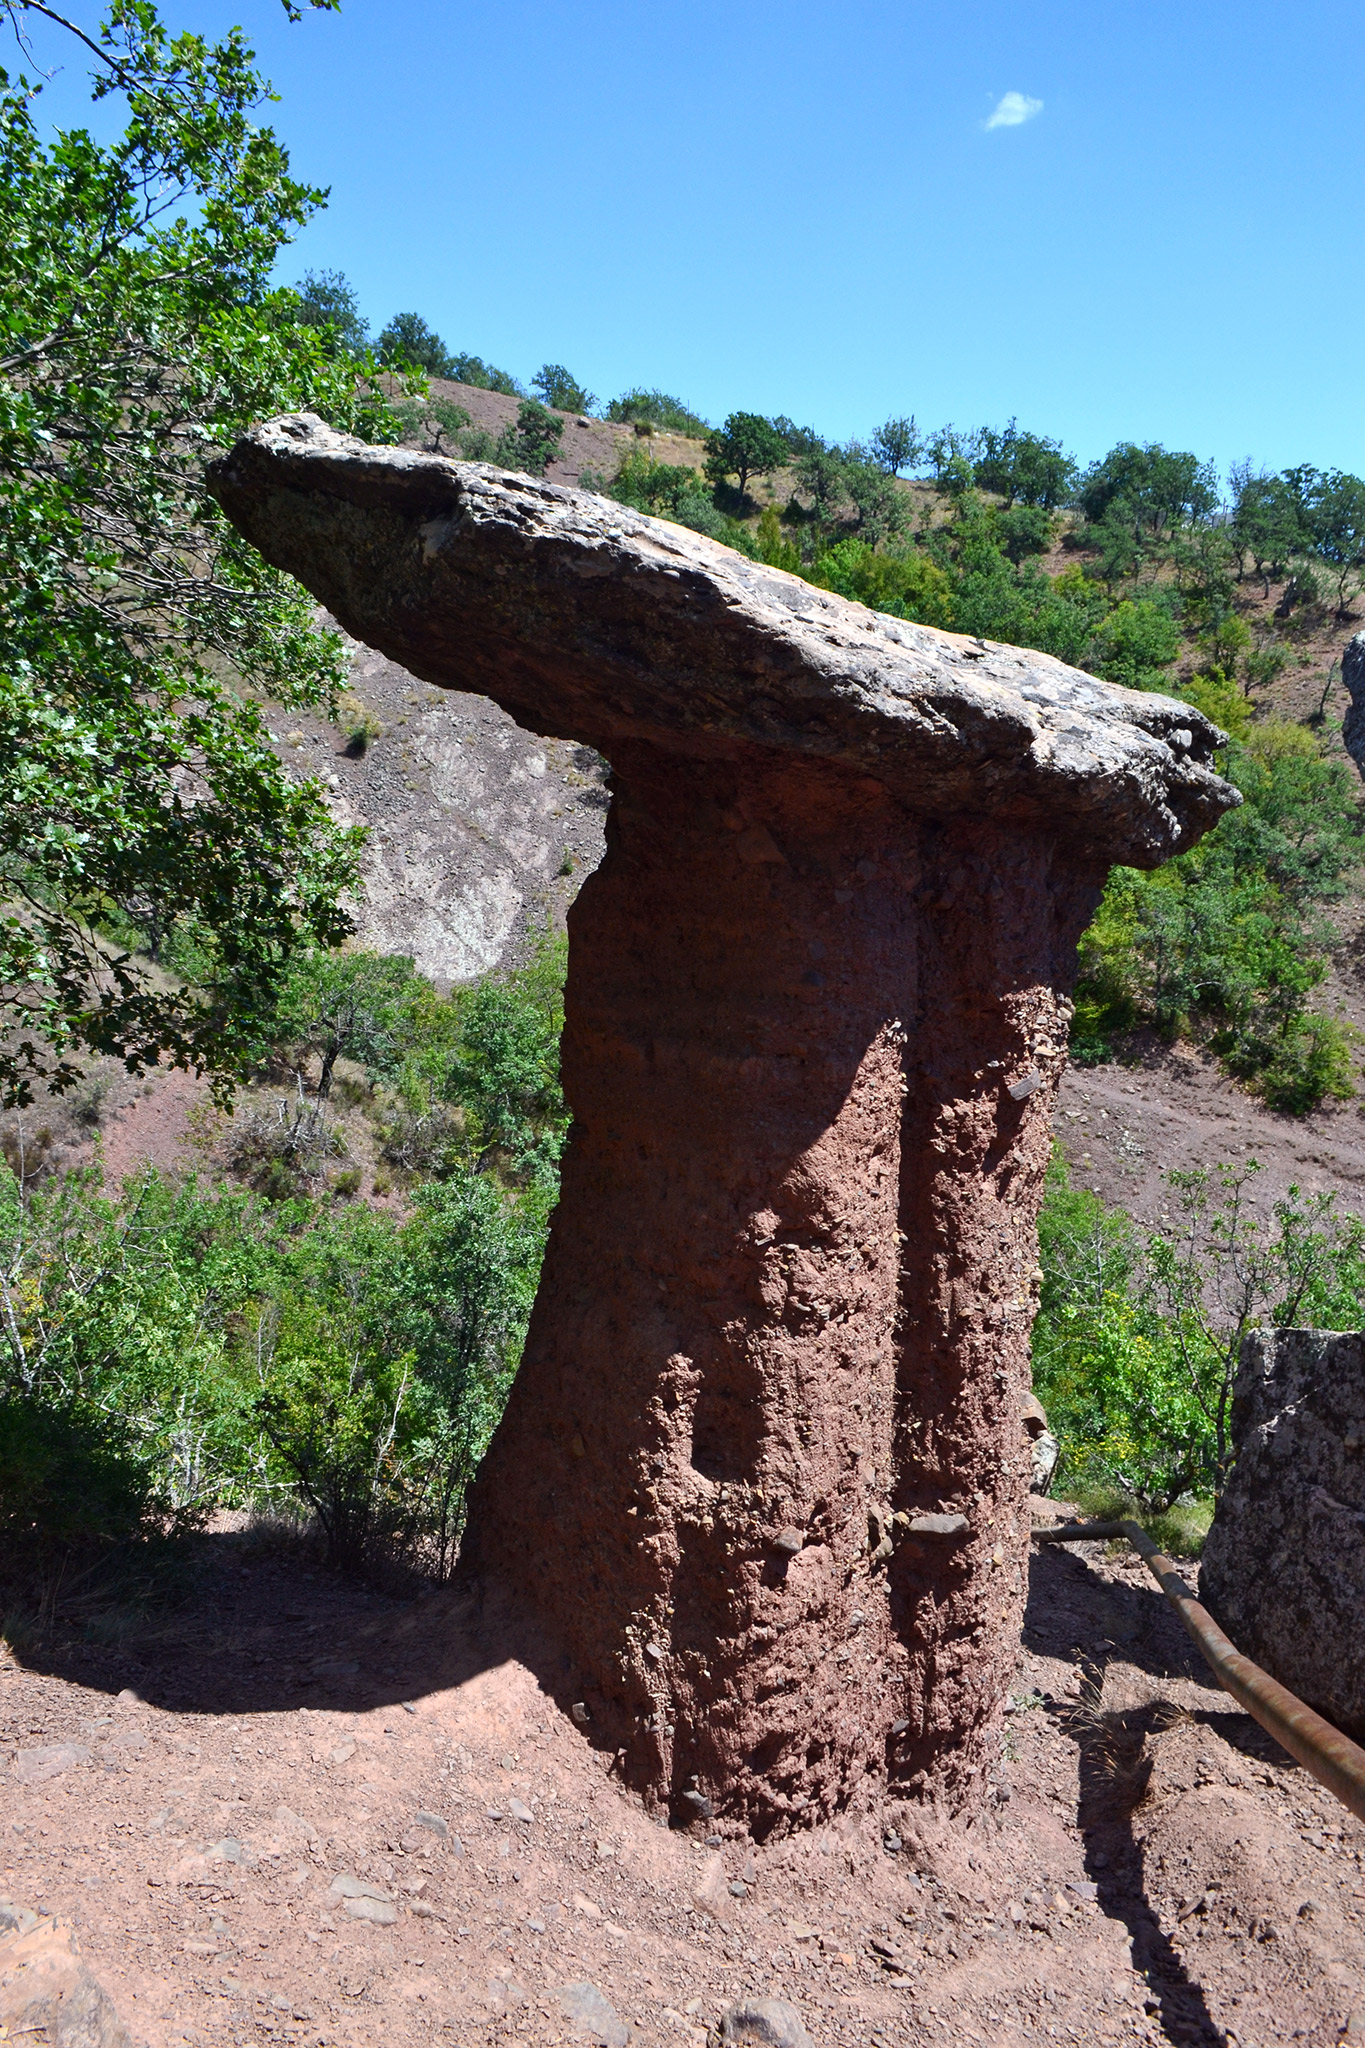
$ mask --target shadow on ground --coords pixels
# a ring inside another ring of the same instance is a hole
[[[1167,1600],[1154,1585],[1116,1583],[1091,1569],[1082,1555],[1051,1545],[1038,1547],[1032,1558],[1024,1643],[1031,1651],[1075,1662],[1082,1672],[1081,1698],[1074,1703],[1048,1702],[1046,1711],[1078,1749],[1081,1827],[1087,1870],[1103,1913],[1125,1925],[1135,1966],[1149,1986],[1157,2021],[1168,2040],[1182,2048],[1227,2039],[1212,2018],[1204,1988],[1191,1973],[1151,1901],[1133,1816],[1146,1797],[1153,1769],[1151,1738],[1172,1724],[1172,1709],[1159,1699],[1122,1713],[1101,1708],[1108,1663],[1132,1665],[1154,1679],[1215,1681]],[[1250,1760],[1297,1769],[1267,1734],[1246,1714],[1194,1708],[1188,1717],[1208,1727]]]
[[[463,1682],[515,1655],[530,1665],[553,1692],[552,1655],[500,1612],[461,1588],[420,1588],[395,1595],[320,1567],[305,1541],[281,1541],[264,1551],[250,1531],[206,1534],[190,1541],[168,1583],[152,1588],[120,1581],[100,1596],[56,1598],[53,1623],[43,1631],[12,1628],[10,1644],[20,1663],[87,1689],[112,1695],[129,1688],[149,1704],[178,1714],[220,1716],[289,1712],[305,1707],[351,1712],[394,1706]]]

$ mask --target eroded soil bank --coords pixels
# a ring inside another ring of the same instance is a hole
[[[73,1919],[81,1951],[135,2039],[155,2048],[291,2041],[364,2048],[437,2040],[696,2044],[739,1996],[780,1996],[797,2007],[815,2044],[1225,2042],[1255,2048],[1296,2040],[1326,2048],[1365,2005],[1365,1833],[1209,1684],[1172,1615],[1135,1562],[1087,1550],[1036,1556],[1010,1719],[985,1812],[969,1827],[938,1830],[898,1808],[899,1849],[887,1849],[878,1819],[846,1820],[763,1850],[650,1821],[491,1620],[437,1595],[407,1604],[351,1588],[239,1534],[205,1538],[190,1615],[110,1649],[70,1641],[0,1663],[0,1895]]]

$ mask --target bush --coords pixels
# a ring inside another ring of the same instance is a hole
[[[705,439],[711,430],[707,422],[678,399],[660,391],[635,387],[609,403],[605,414],[609,421],[624,424],[642,424],[694,439]]]
[[[382,736],[383,728],[371,710],[351,692],[342,692],[337,705],[337,717],[345,737],[345,752],[353,758],[364,756],[373,740]]]
[[[515,427],[506,430],[497,443],[493,458],[505,467],[517,469],[535,476],[543,476],[548,465],[558,454],[563,431],[563,421],[534,399],[524,398],[519,405]]]
[[[1034,1382],[1060,1442],[1067,1484],[1116,1484],[1150,1510],[1166,1511],[1186,1497],[1217,1490],[1230,1459],[1230,1397],[1243,1338],[1249,1329],[1313,1322],[1325,1327],[1354,1327],[1365,1277],[1365,1223],[1339,1212],[1331,1194],[1304,1199],[1293,1187],[1265,1219],[1251,1209],[1257,1166],[1167,1174],[1168,1210],[1159,1227],[1145,1231],[1089,1193],[1072,1188],[1060,1156],[1051,1167],[1038,1231],[1043,1282],[1033,1341]]]
[[[953,592],[948,574],[928,557],[915,553],[896,555],[879,553],[859,538],[843,539],[818,559],[809,573],[810,580],[883,613],[949,629],[955,624]]]
[[[1016,567],[1029,557],[1047,552],[1053,543],[1054,521],[1050,513],[1040,508],[1020,505],[994,511],[992,518],[992,527],[997,544],[1006,558]]]
[[[464,408],[441,396],[430,395],[424,398],[409,398],[394,402],[392,409],[404,441],[419,441],[427,453],[465,453],[465,436],[470,428],[470,418]],[[451,446],[443,449],[442,442],[448,437]]]
[[[458,1040],[443,1079],[442,1096],[461,1108],[475,1153],[519,1184],[539,1179],[556,1169],[569,1126],[560,1082],[559,1061],[567,940],[545,936],[527,966],[501,977],[488,977],[466,995],[460,1005]]]
[[[1168,669],[1181,649],[1181,634],[1168,605],[1156,598],[1123,600],[1102,622],[1093,642],[1091,664],[1097,673],[1111,681],[1133,689],[1162,690],[1169,687]]]
[[[193,1517],[176,1508],[160,1487],[154,1456],[137,1441],[130,1422],[83,1400],[12,1393],[0,1397],[0,1543],[12,1563],[20,1554],[27,1563],[62,1555],[77,1557],[140,1538],[186,1529]]]
[[[1286,722],[1241,720],[1244,736],[1228,749],[1228,771],[1246,799],[1241,809],[1227,814],[1201,844],[1150,875],[1119,867],[1112,872],[1100,909],[1081,943],[1073,1044],[1079,1057],[1105,1056],[1116,1035],[1143,1021],[1165,1034],[1200,1032],[1236,1073],[1280,1107],[1309,1108],[1328,1094],[1350,1092],[1349,1032],[1309,1010],[1310,999],[1326,978],[1335,933],[1323,914],[1365,855],[1365,822],[1355,788],[1343,764],[1327,759],[1307,729]],[[1205,677],[1184,687],[1214,715],[1235,711],[1226,679]]]
[[[606,494],[618,501],[702,533],[752,557],[759,557],[759,546],[749,529],[717,508],[710,488],[698,470],[654,462],[644,449],[632,449],[623,460],[613,482],[606,489]]]
[[[609,488],[609,494],[617,501],[649,514],[677,519],[680,510],[693,501],[703,501],[712,510],[710,495],[701,473],[694,468],[657,462],[641,447],[627,452]]]

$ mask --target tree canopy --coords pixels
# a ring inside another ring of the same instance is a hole
[[[453,378],[457,376],[456,361],[441,338],[417,312],[400,312],[392,317],[378,336],[377,351],[381,362],[395,367],[414,368],[434,377]]]
[[[328,703],[343,675],[339,640],[317,630],[306,595],[243,544],[203,491],[203,460],[258,418],[305,406],[375,439],[393,438],[388,409],[371,400],[336,321],[312,318],[318,302],[271,284],[276,256],[324,199],[291,175],[286,151],[257,115],[268,89],[239,30],[214,44],[195,34],[170,35],[148,0],[117,0],[94,38],[72,28],[95,61],[93,97],[122,100],[125,128],[108,143],[83,128],[43,132],[42,80],[0,71],[0,1028],[0,1093],[23,1101],[37,1075],[70,1084],[82,1049],[118,1055],[135,1071],[165,1057],[224,1078],[236,1072],[296,950],[338,942],[349,927],[339,899],[356,874],[358,835],[334,826],[321,787],[288,775],[268,746],[262,701]],[[194,977],[149,968],[129,942],[148,929],[194,948]],[[34,0],[11,0],[9,19],[21,31]]]
[[[362,357],[369,346],[368,327],[360,311],[358,294],[343,273],[337,270],[307,271],[296,287],[298,299],[297,318],[302,324],[320,328],[331,328],[340,344],[354,356]]]
[[[789,449],[785,436],[774,422],[762,416],[749,413],[731,413],[721,428],[708,435],[706,446],[706,473],[719,483],[732,475],[737,476],[740,493],[745,494],[751,477],[770,473],[788,459]]]
[[[583,414],[589,412],[596,402],[594,397],[563,365],[546,363],[532,379],[532,390],[546,406],[565,411]]]

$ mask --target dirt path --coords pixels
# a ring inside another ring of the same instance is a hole
[[[1147,1222],[1156,1218],[1167,1195],[1161,1178],[1168,1170],[1256,1162],[1261,1168],[1255,1187],[1256,1204],[1264,1210],[1296,1183],[1304,1193],[1335,1189],[1342,1209],[1365,1214],[1365,1099],[1331,1104],[1300,1118],[1272,1112],[1221,1073],[1215,1060],[1186,1047],[1156,1051],[1136,1066],[1069,1067],[1063,1081],[1054,1128],[1070,1164],[1075,1185],[1088,1187]]]
[[[488,1621],[445,1595],[397,1603],[225,1534],[203,1540],[191,1618],[111,1649],[71,1640],[0,1663],[1,1896],[73,1921],[80,1950],[136,2040],[157,2048],[275,2042],[373,2044],[585,2041],[696,2044],[734,2002],[752,1994],[790,2001],[816,2044],[1220,2042],[1334,2044],[1353,2011],[1365,2029],[1365,1833],[1204,1681],[1176,1621],[1134,1562],[1051,1550],[1035,1558],[1027,1629],[988,1804],[971,1825],[948,1829],[900,1808],[889,1844],[868,1815],[766,1847],[659,1827],[616,1787],[604,1758]]]

